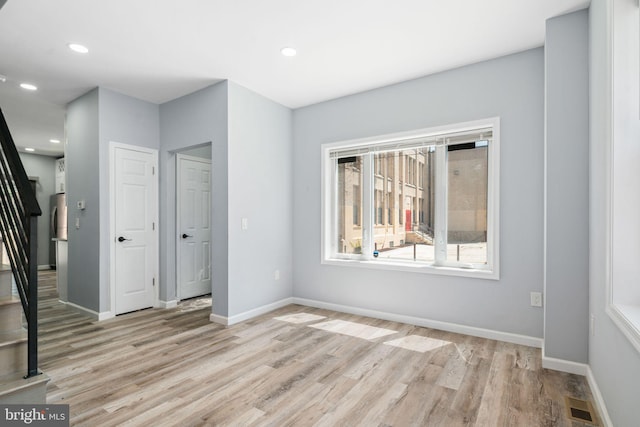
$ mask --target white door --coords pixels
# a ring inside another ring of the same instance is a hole
[[[178,299],[184,299],[211,293],[211,164],[210,160],[182,155],[177,155],[177,162],[177,259]]]
[[[113,149],[114,197],[114,228],[113,239],[115,258],[112,272],[115,283],[115,315],[153,306],[156,298],[155,283],[158,256],[156,223],[157,219],[157,152],[151,150],[128,148],[115,145]]]

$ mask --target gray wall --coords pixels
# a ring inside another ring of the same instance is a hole
[[[100,313],[111,310],[109,285],[110,241],[109,233],[110,221],[109,180],[109,145],[111,141],[157,149],[159,145],[159,106],[102,88],[97,88],[70,103],[67,109],[67,151],[66,156],[67,196],[69,231],[69,277],[68,292],[69,302]],[[75,207],[78,200],[85,200],[86,209],[79,211]],[[76,218],[80,219],[80,229],[75,228]]]
[[[229,317],[292,296],[292,135],[292,114],[290,110],[239,85],[229,82],[229,309]],[[241,218],[248,218],[248,230],[241,230]],[[279,269],[280,278],[276,281],[274,274]]]
[[[227,166],[228,114],[227,99],[228,85],[225,81],[161,105],[160,110],[160,126],[161,142],[160,163],[161,173],[160,194],[161,252],[160,259],[161,277],[160,300],[169,301],[176,299],[176,271],[175,267],[176,253],[176,215],[175,202],[176,198],[175,153],[210,142],[212,163],[212,274],[213,312],[222,316],[228,316],[228,173]]]
[[[546,28],[545,55],[546,134],[545,149],[546,176],[545,265],[545,317],[544,348],[545,356],[582,363],[588,362],[588,250],[589,222],[588,207],[589,133],[588,40],[588,12],[584,10],[547,20]]]
[[[294,111],[293,175],[294,179],[294,296],[310,299],[536,337],[543,336],[543,309],[530,307],[529,292],[543,290],[543,195],[544,89],[543,49],[532,50],[323,103]],[[499,281],[403,272],[320,265],[320,147],[323,143],[493,117],[501,117],[501,180],[500,202],[501,269]]]
[[[76,201],[84,199],[87,207],[85,211],[68,210],[68,286],[68,302],[96,311],[100,312],[100,229],[100,189],[98,172],[100,168],[99,145],[99,90],[95,89],[73,101],[67,107],[67,117],[66,121],[67,141],[65,160],[67,199],[67,206],[75,206]],[[76,217],[80,219],[80,230],[74,226]]]
[[[168,301],[176,298],[175,242],[175,154],[179,152],[192,153],[194,149],[203,154],[203,143],[210,142],[213,177],[212,183],[213,205],[212,211],[213,231],[212,272],[213,313],[228,317],[292,296],[292,257],[291,126],[291,111],[242,87],[229,82],[223,82],[165,104],[160,107],[162,176],[161,189],[161,222],[163,229],[161,244],[161,299]],[[249,218],[249,230],[240,230],[241,217]],[[274,280],[275,269],[280,270],[280,280]],[[253,267],[245,268],[249,259]]]
[[[48,156],[37,155],[25,153],[19,153],[21,159],[27,174],[30,178],[34,177],[38,177],[36,188],[36,197],[42,211],[42,216],[38,218],[38,246],[37,265],[49,267],[49,259],[51,238],[50,233],[50,196],[55,193],[55,170],[56,158]]]
[[[590,185],[590,199],[589,210],[590,218],[589,237],[590,282],[589,301],[590,313],[595,317],[595,327],[589,339],[589,364],[606,404],[614,426],[637,426],[637,399],[640,380],[640,354],[612,321],[606,311],[608,301],[607,284],[611,277],[608,262],[610,253],[611,235],[608,225],[610,217],[610,170],[612,137],[611,48],[610,44],[613,31],[610,25],[610,11],[614,0],[592,0],[590,10]],[[637,276],[620,278],[637,282]],[[622,0],[626,5],[633,5],[633,0]],[[614,212],[611,217],[612,222],[621,212]]]
[[[155,149],[159,148],[159,106],[103,88],[99,88],[99,187],[100,237],[100,312],[112,310],[110,306],[110,245],[112,236],[110,234],[110,207],[109,192],[110,188],[109,173],[109,146],[111,142],[115,142]],[[75,209],[75,200],[70,200],[68,206],[72,207],[69,211],[69,215],[82,212]]]

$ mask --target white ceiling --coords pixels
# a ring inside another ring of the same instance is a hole
[[[545,19],[589,6],[589,0],[183,0],[8,0],[0,10],[0,74],[8,78],[0,86],[0,107],[4,112],[17,145],[34,147],[39,154],[60,155],[64,147],[47,142],[52,138],[63,139],[64,105],[97,85],[154,103],[162,103],[225,79],[231,80],[286,106],[295,108],[543,45]],[[76,54],[66,47],[69,42],[83,43],[91,50],[87,55]],[[298,55],[292,58],[281,56],[280,49],[286,46],[296,47]],[[25,80],[38,86],[38,92],[26,92],[17,85]]]

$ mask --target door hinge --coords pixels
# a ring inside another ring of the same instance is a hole
[[[155,166],[152,166],[152,175],[155,175]]]
[[[152,222],[152,230],[155,230],[155,222]]]
[[[155,288],[155,276],[152,280],[152,284]]]

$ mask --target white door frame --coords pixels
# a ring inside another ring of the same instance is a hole
[[[154,176],[154,182],[156,194],[155,205],[153,208],[153,214],[155,226],[154,234],[155,244],[154,264],[153,268],[155,281],[153,307],[159,307],[159,220],[159,184],[158,161],[158,150],[127,144],[111,141],[109,144],[109,190],[110,216],[108,236],[110,249],[109,276],[110,312],[108,317],[115,317],[116,313],[115,255],[116,248],[115,227],[116,216],[115,205],[115,150],[119,148],[151,154],[153,156],[155,171]]]
[[[181,198],[180,194],[181,182],[181,175],[180,160],[184,159],[206,163],[212,166],[212,160],[207,158],[191,156],[185,154],[177,153],[176,156],[176,205],[176,227],[175,231],[176,241],[176,256],[175,260],[176,266],[176,298],[179,302],[181,300],[180,289],[181,267],[181,241],[179,237],[181,233],[181,219],[180,210]],[[210,198],[210,203],[213,203],[213,198]],[[212,206],[210,206],[209,212],[212,212]],[[213,280],[211,280],[211,284],[213,284]]]

